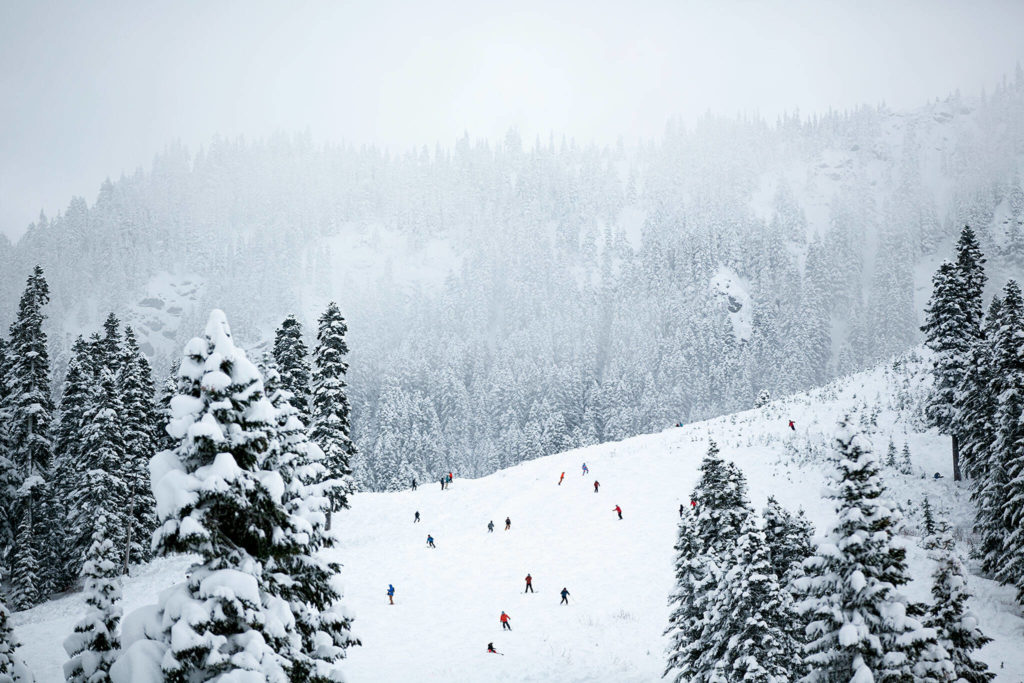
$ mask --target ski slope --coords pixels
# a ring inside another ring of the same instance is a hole
[[[882,456],[892,435],[899,450],[907,440],[914,459],[915,475],[886,474],[893,495],[907,515],[904,535],[915,581],[907,591],[913,599],[929,599],[931,564],[918,544],[919,503],[926,494],[956,527],[966,549],[971,521],[967,489],[951,482],[948,440],[919,426],[918,416],[924,388],[920,363],[896,371],[886,366],[744,413],[534,460],[478,480],[459,480],[443,492],[438,482],[425,483],[415,492],[358,494],[337,525],[341,541],[333,555],[344,564],[345,602],[356,614],[354,629],[364,646],[351,650],[345,668],[350,681],[658,681],[663,669],[668,594],[673,584],[673,549],[679,504],[688,502],[709,437],[746,472],[755,507],[774,494],[787,508],[803,507],[822,534],[832,521],[831,503],[820,498],[829,467],[824,463],[837,420],[851,408],[864,416],[879,411],[869,434]],[[996,639],[980,653],[1003,681],[1024,681],[1024,622],[1011,590],[972,574],[973,606],[987,635]],[[60,644],[82,612],[81,595],[71,595],[14,615],[13,622],[26,659],[40,681],[59,681],[65,656]],[[182,579],[189,559],[175,556],[134,569],[125,586],[125,612],[155,601],[156,592]],[[501,632],[499,616],[502,610],[511,615],[512,632]],[[526,573],[532,573],[536,594],[523,594]],[[396,587],[395,605],[389,605],[385,593],[389,582]],[[569,606],[559,605],[561,587],[571,591]],[[426,548],[427,533],[434,535],[437,549]],[[485,653],[490,641],[503,656]],[[612,508],[621,505],[625,519],[619,521]],[[588,477],[580,475],[583,462],[591,469]],[[504,531],[505,516],[511,517],[511,530]],[[412,523],[417,510],[423,522]]]

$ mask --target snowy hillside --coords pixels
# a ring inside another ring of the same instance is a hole
[[[340,524],[337,558],[344,563],[345,603],[356,613],[355,631],[364,646],[353,649],[345,666],[351,681],[654,681],[663,673],[667,598],[673,583],[672,564],[678,505],[688,502],[709,437],[718,441],[724,456],[740,465],[749,480],[752,502],[760,508],[769,494],[790,508],[803,507],[822,534],[831,522],[832,508],[819,496],[829,467],[824,462],[838,418],[851,409],[864,419],[876,451],[884,454],[891,437],[900,450],[908,442],[916,472],[910,476],[884,470],[893,498],[903,506],[914,599],[927,600],[932,566],[917,542],[918,506],[925,495],[951,519],[965,550],[970,541],[967,490],[951,482],[947,439],[922,429],[917,415],[923,385],[920,362],[912,360],[837,381],[831,385],[754,410],[618,442],[579,449],[527,462],[478,480],[459,479],[443,493],[437,482],[422,482],[419,491],[359,494]],[[972,575],[973,605],[984,631],[995,640],[980,653],[1003,682],[1024,679],[1023,622],[1011,590]],[[24,654],[40,681],[61,681],[62,641],[82,612],[81,595],[72,595],[14,615],[13,620]],[[125,587],[125,613],[155,600],[157,592],[182,579],[189,560],[178,557],[135,568]],[[511,616],[512,633],[503,633],[497,619],[503,610]],[[526,573],[532,574],[537,594],[523,594]],[[395,606],[389,606],[385,593],[389,582],[396,587]],[[558,605],[563,585],[571,592],[569,607]],[[486,654],[486,644],[493,641],[503,657]],[[436,539],[436,550],[425,547],[428,533]],[[624,511],[620,522],[612,509],[618,504]],[[503,530],[506,515],[512,520],[511,531]],[[588,477],[580,474],[583,462],[591,469]],[[412,523],[417,510],[423,522]]]

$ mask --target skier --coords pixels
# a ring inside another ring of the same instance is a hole
[[[498,653],[494,647],[493,642],[489,643],[488,642],[487,651],[488,653],[501,654],[503,653]]]
[[[530,592],[534,592],[532,585],[532,576],[529,574],[525,577],[526,587],[523,593]]]
[[[452,472],[449,472],[447,477],[447,481],[449,485],[451,484],[453,480],[453,476]]]
[[[420,522],[420,514],[417,510],[415,513],[414,519],[414,523],[416,523]]]
[[[616,505],[613,511],[617,512],[619,520],[622,520],[622,511],[620,507],[621,506]]]
[[[417,483],[415,478],[412,478],[412,490],[415,491],[416,491],[417,487]]]
[[[505,525],[505,530],[510,530],[511,524],[510,518],[506,516]]]
[[[560,593],[562,598],[560,604],[564,604],[568,605],[568,601],[567,598],[570,594],[567,588],[563,587],[562,591]]]
[[[441,487],[441,491],[445,489],[446,480],[443,476],[440,480]]]
[[[679,507],[679,516],[682,517],[684,513],[684,504],[681,503]]]
[[[697,503],[695,499],[691,499],[691,507],[692,509],[696,509]]]
[[[427,541],[427,543],[428,547],[432,548],[436,548],[433,537],[431,537],[433,536],[428,534]]]
[[[564,479],[565,474],[564,471],[561,474],[558,484],[559,485],[561,484]]]
[[[387,592],[387,596],[389,597],[389,604],[394,605],[393,598],[395,590],[392,584],[389,584]]]
[[[788,426],[792,429],[791,430],[795,431],[795,424],[793,420],[789,420],[788,422]]]
[[[582,476],[586,476],[589,472],[589,470],[585,462],[582,465]]]
[[[503,630],[507,630],[511,631],[512,630],[509,622],[511,618],[503,610],[500,617],[500,621],[502,625]]]
[[[599,489],[599,482],[595,480],[594,485],[594,492],[597,493],[598,493]]]
[[[489,534],[493,532],[494,526],[493,520],[490,520],[487,526]]]

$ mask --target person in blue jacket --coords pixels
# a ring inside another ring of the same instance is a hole
[[[427,542],[428,547],[432,548],[436,548],[435,544],[434,543],[434,539],[431,534],[430,536],[428,533]]]
[[[392,584],[389,584],[387,592],[387,594],[389,598],[389,604],[394,605],[393,598],[395,590]]]

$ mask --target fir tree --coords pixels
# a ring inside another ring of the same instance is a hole
[[[300,498],[284,480],[294,478],[286,471],[285,476],[267,467],[291,467],[277,452],[277,412],[266,396],[258,370],[234,344],[223,312],[212,311],[203,337],[188,342],[180,371],[182,392],[171,401],[173,416],[168,432],[182,441],[174,451],[164,451],[155,456],[151,467],[160,520],[153,544],[159,553],[191,552],[199,556],[186,581],[162,593],[158,608],[165,630],[155,653],[142,641],[133,642],[114,666],[114,671],[134,657],[157,657],[166,679],[173,681],[203,681],[229,675],[285,681],[294,669],[299,679],[314,668],[298,669],[304,661],[303,639],[288,598],[277,594],[285,577],[272,576],[271,567],[287,568],[309,549],[302,544],[315,542],[316,503],[307,497],[308,519],[285,508]],[[317,634],[313,637],[323,669],[317,668],[335,676],[338,644]],[[336,612],[332,609],[314,625],[323,633],[348,635],[339,621],[329,621]],[[319,582],[309,589],[324,590]]]
[[[157,426],[155,432],[155,448],[157,452],[164,450],[173,450],[177,445],[178,441],[168,434],[167,427],[170,423],[172,414],[171,409],[171,401],[179,392],[180,359],[175,359],[171,366],[170,370],[161,387],[157,402]]]
[[[812,541],[813,526],[802,511],[794,515],[780,505],[774,497],[770,496],[763,512],[764,526],[764,533],[771,551],[772,568],[784,588],[788,587],[792,581],[802,575],[802,562],[813,554],[814,548]]]
[[[70,549],[73,567],[79,570],[94,537],[96,520],[102,516],[108,525],[107,534],[122,558],[130,524],[128,513],[128,487],[125,479],[126,455],[122,418],[124,411],[115,377],[109,369],[102,369],[99,387],[86,411],[79,465],[79,480],[72,492],[69,502],[69,519]]]
[[[932,536],[936,532],[936,528],[934,516],[931,504],[926,496],[923,500],[922,506],[923,526],[923,530],[926,537]]]
[[[310,368],[307,348],[302,337],[302,327],[294,315],[288,315],[276,332],[273,347],[273,357],[279,373],[282,387],[291,393],[291,402],[304,423],[308,422],[310,411],[309,401],[310,385]]]
[[[836,501],[837,523],[815,555],[804,563],[807,576],[796,581],[803,598],[798,607],[809,618],[805,662],[811,672],[803,679],[810,682],[848,680],[903,681],[924,671],[926,681],[933,674],[927,670],[944,667],[930,660],[939,649],[933,632],[908,614],[908,603],[896,591],[909,581],[905,550],[895,539],[898,514],[887,500],[875,457],[868,449],[866,440],[851,429],[847,417],[837,440],[837,477],[831,497]]]
[[[31,509],[21,516],[16,536],[14,556],[12,564],[10,601],[15,610],[22,610],[30,608],[41,602],[42,597],[40,589],[42,582],[40,576],[37,551],[33,527]]]
[[[113,313],[109,313],[103,324],[103,336],[97,341],[95,350],[98,363],[96,371],[100,372],[105,369],[111,372],[115,378],[119,378],[122,367],[122,339],[119,320]]]
[[[913,467],[910,450],[908,442],[905,442],[901,451],[900,470],[901,474],[909,475],[913,475]]]
[[[151,367],[139,349],[132,327],[125,327],[124,347],[119,363],[121,370],[122,429],[126,458],[124,476],[127,493],[127,509],[130,526],[126,560],[146,561],[150,556],[150,540],[156,525],[153,495],[149,481],[149,463],[156,450],[155,430],[159,421],[153,399],[154,394]]]
[[[885,462],[885,465],[893,469],[897,469],[897,463],[896,459],[897,451],[894,441],[890,438],[887,450],[887,454]]]
[[[961,451],[962,468],[965,476],[981,481],[986,479],[989,471],[991,445],[995,442],[995,423],[996,399],[993,393],[994,372],[992,347],[1001,315],[1002,300],[997,295],[992,300],[983,328],[982,336],[972,347],[968,371],[957,390],[955,400],[955,418],[962,438]],[[984,486],[982,482],[973,486],[975,493]]]
[[[700,468],[701,476],[691,497],[698,503],[696,525],[697,535],[705,552],[714,551],[720,554],[731,553],[741,525],[750,510],[747,498],[747,488],[744,474],[732,463],[727,463],[721,458],[717,444],[712,440]]]
[[[993,360],[995,367],[994,391],[997,402],[995,417],[996,439],[993,445],[993,456],[1005,478],[996,500],[1001,497],[1003,533],[1001,556],[997,565],[997,577],[1001,582],[1015,585],[1018,590],[1017,599],[1024,604],[1024,419],[1024,304],[1020,287],[1011,279],[1004,288],[999,326],[993,341]]]
[[[345,358],[348,348],[345,338],[347,327],[338,307],[332,302],[318,321],[317,345],[313,354],[312,418],[310,436],[325,454],[328,472],[331,479],[342,484],[331,489],[332,512],[349,507],[348,499],[354,491],[355,486],[352,476],[352,461],[356,454],[356,449],[351,437],[350,408],[346,393],[345,377],[348,367]]]
[[[107,537],[107,521],[102,512],[96,520],[93,537],[82,571],[87,612],[84,618],[75,625],[74,632],[62,643],[70,658],[63,666],[66,680],[78,683],[104,683],[110,680],[109,669],[116,657],[119,647],[118,627],[121,616],[120,600],[121,596],[119,554],[111,539]]]
[[[967,587],[967,577],[952,540],[944,528],[930,543],[937,566],[933,574],[932,594],[935,601],[929,606],[925,624],[936,631],[938,644],[948,653],[954,672],[953,680],[975,683],[985,683],[995,678],[995,673],[988,671],[987,665],[975,659],[971,654],[992,640],[980,631],[977,617],[968,611],[967,604],[970,597]]]
[[[20,646],[15,637],[9,621],[10,616],[6,605],[0,599],[0,683],[31,683],[34,679],[22,660],[16,654],[16,649]]]

